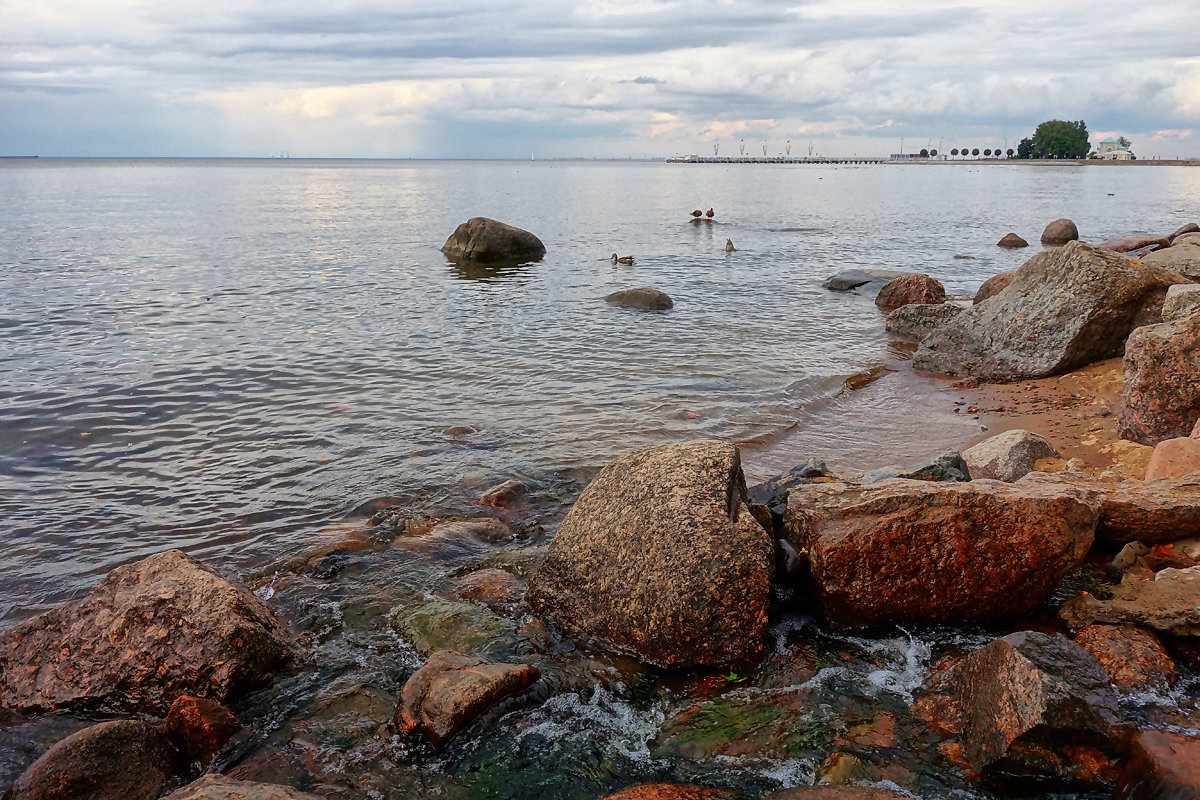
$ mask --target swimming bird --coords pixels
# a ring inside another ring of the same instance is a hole
[[[701,210],[697,209],[692,212],[691,211],[691,216],[695,218],[699,218],[703,213]]]
[[[711,220],[714,216],[714,209],[710,207],[705,214],[706,217]]]
[[[620,257],[614,252],[611,257],[612,263],[617,264],[632,265],[635,259],[631,256]]]
[[[735,247],[731,240],[732,239],[727,239],[725,246],[725,252],[729,253],[736,251]]]

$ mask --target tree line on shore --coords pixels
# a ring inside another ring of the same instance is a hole
[[[1021,139],[1016,149],[986,148],[981,149],[977,147],[952,148],[949,152],[950,157],[992,158],[1043,159],[1070,159],[1087,157],[1090,149],[1088,129],[1084,120],[1072,122],[1054,119],[1039,124],[1032,136]],[[937,157],[938,149],[921,149],[920,157]],[[1128,142],[1122,136],[1121,143],[1128,146]]]

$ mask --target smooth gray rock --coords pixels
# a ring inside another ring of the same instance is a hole
[[[1200,284],[1177,284],[1170,287],[1164,300],[1162,315],[1164,322],[1174,321],[1200,311]]]
[[[902,271],[863,269],[854,269],[841,272],[826,279],[822,284],[823,288],[835,291],[846,291],[869,284],[880,286],[895,278],[910,274]]]
[[[456,261],[493,262],[538,260],[545,255],[546,250],[542,242],[534,234],[519,228],[487,218],[475,217],[460,225],[441,248],[447,258]]]
[[[962,455],[969,468],[973,479],[994,479],[1009,482],[1015,481],[1032,471],[1035,463],[1040,459],[1059,455],[1045,438],[1026,430],[1016,429],[993,436],[963,451]]]
[[[889,313],[885,321],[885,328],[888,332],[915,340],[919,342],[924,340],[939,326],[963,311],[962,307],[951,303],[933,304],[922,304],[915,303],[902,306]]]
[[[1023,248],[1029,246],[1027,241],[1014,232],[1010,232],[1004,236],[1001,240],[997,242],[997,246],[1008,248]]]
[[[1185,280],[1178,274],[1111,251],[1074,241],[1062,247],[1036,255],[1019,268],[1008,287],[984,303],[973,306],[936,329],[922,344],[912,363],[915,368],[941,374],[1005,380],[1050,376],[1123,353],[1126,338],[1135,327],[1159,321],[1163,299],[1169,286]]]
[[[1071,241],[1078,240],[1079,236],[1077,227],[1071,219],[1061,218],[1048,224],[1041,235],[1041,243],[1047,245],[1063,245]]]
[[[668,310],[673,308],[673,302],[668,295],[660,291],[648,288],[637,288],[639,289],[623,290],[609,294],[604,298],[606,302],[620,307],[641,310]]]

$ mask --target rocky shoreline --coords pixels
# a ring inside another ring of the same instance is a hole
[[[539,487],[512,480],[473,497],[473,513],[418,512],[382,500],[249,588],[174,550],[115,569],[89,595],[0,633],[0,719],[12,748],[6,798],[299,798],[474,797],[757,798],[1007,797],[1066,791],[1130,799],[1198,796],[1200,782],[1200,445],[1199,336],[1195,231],[1085,246],[1059,220],[1042,236],[1067,240],[1033,257],[1000,288],[963,308],[928,275],[835,275],[832,290],[873,290],[893,332],[918,342],[915,366],[959,378],[957,408],[980,419],[988,437],[915,465],[835,474],[817,458],[748,488],[736,445],[702,439],[635,451],[613,461],[588,484],[563,518],[539,505]],[[570,734],[563,718],[604,728],[602,710],[645,713],[652,727],[625,768],[561,762],[561,785],[535,752]],[[537,258],[544,249],[530,233],[476,218],[446,243],[457,254]],[[755,765],[755,778],[736,779],[704,770],[708,763]],[[357,597],[330,609],[329,596]]]

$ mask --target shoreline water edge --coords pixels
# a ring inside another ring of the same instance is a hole
[[[737,445],[705,438],[643,448],[615,458],[578,491],[510,479],[461,501],[421,508],[381,497],[316,536],[309,551],[239,581],[175,549],[114,569],[87,595],[0,632],[0,781],[5,799],[74,798],[545,798],[1019,798],[1059,793],[1136,800],[1197,795],[1200,777],[1200,225],[1089,245],[1065,218],[1047,225],[1040,250],[1019,268],[988,280],[972,298],[952,297],[927,274],[852,270],[828,278],[826,290],[872,296],[919,380],[934,381],[954,413],[979,422],[979,435],[951,452],[927,453],[914,441],[913,463],[864,471],[830,469],[819,456],[748,487]],[[492,266],[541,259],[547,250],[535,234],[483,217],[461,224],[442,249],[449,259]],[[630,313],[670,314],[671,298],[649,286],[603,298]],[[1014,232],[1000,246],[1029,246]]]

